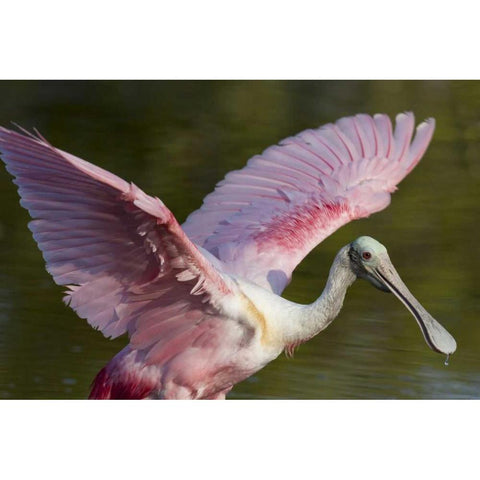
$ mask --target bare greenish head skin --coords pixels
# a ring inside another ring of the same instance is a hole
[[[369,251],[377,255],[379,254],[386,253],[387,251],[384,245],[379,242],[373,238],[368,236],[361,236],[352,242],[351,245],[353,248],[360,252]]]
[[[352,269],[358,278],[362,278],[367,280],[375,287],[385,292],[391,292],[391,290],[385,286],[384,282],[379,282],[377,276],[373,274],[373,270],[380,265],[382,259],[389,259],[387,251],[384,245],[371,237],[367,236],[361,236],[351,243],[349,253],[352,264]]]
[[[432,350],[449,355],[456,351],[456,342],[449,332],[431,316],[411,293],[403,282],[393,266],[386,249],[379,241],[367,236],[362,236],[353,241],[349,246],[348,254],[350,259],[350,267],[357,277],[368,280],[375,287],[386,292],[392,292],[407,308],[415,318],[421,330],[426,342]]]

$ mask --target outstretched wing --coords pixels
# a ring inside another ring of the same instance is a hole
[[[412,113],[398,114],[394,133],[388,116],[379,113],[373,117],[363,114],[340,119],[334,124],[328,124],[315,130],[306,130],[267,149],[261,154],[251,158],[243,169],[229,173],[205,199],[201,208],[190,215],[182,227],[195,243],[202,246],[226,264],[229,270],[279,294],[286,287],[296,266],[315,246],[341,226],[354,219],[365,217],[386,207],[396,186],[416,165],[424,153],[432,137],[435,124],[433,119],[429,119],[419,125],[413,143],[414,117]]]
[[[106,336],[116,337],[128,331],[134,347],[147,350],[147,361],[160,362],[194,344],[199,345],[217,341],[215,329],[224,329],[225,321],[218,312],[215,300],[231,293],[228,281],[202,254],[187,237],[172,214],[160,200],[149,196],[135,186],[110,173],[87,162],[55,148],[42,138],[28,137],[0,127],[0,152],[9,172],[16,177],[22,205],[27,208],[34,219],[29,226],[43,254],[47,267],[57,284],[69,286],[64,300],[82,317]]]

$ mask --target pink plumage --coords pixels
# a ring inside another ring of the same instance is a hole
[[[419,161],[431,140],[435,124],[432,118],[418,126],[416,137],[410,147],[414,126],[413,113],[398,114],[396,129],[393,133],[389,117],[385,115],[359,115],[338,120],[335,124],[328,124],[316,130],[306,130],[267,149],[260,155],[253,157],[242,170],[231,172],[218,185],[215,191],[205,198],[203,206],[188,217],[182,228],[192,240],[213,253],[228,266],[228,271],[243,276],[266,288],[280,294],[289,282],[293,271],[310,250],[341,226],[352,220],[368,216],[388,206],[390,197],[396,186]],[[283,229],[285,224],[296,232],[292,235],[285,235]]]
[[[245,169],[229,173],[205,199],[201,208],[191,214],[182,227],[162,202],[115,175],[54,147],[41,137],[27,136],[0,127],[0,150],[8,170],[15,178],[23,207],[27,208],[33,219],[29,226],[56,283],[67,287],[65,302],[108,338],[128,333],[131,342],[96,377],[90,398],[223,398],[233,385],[260,369],[291,343],[278,343],[267,312],[247,294],[242,281],[258,286],[267,295],[280,294],[290,280],[293,270],[309,251],[335,230],[351,220],[367,216],[386,207],[396,186],[420,160],[433,136],[434,122],[432,118],[419,125],[413,144],[414,116],[408,113],[398,115],[395,131],[386,115],[348,117],[314,130],[307,130],[286,139],[250,159]]]

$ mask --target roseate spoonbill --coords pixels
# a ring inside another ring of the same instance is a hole
[[[15,177],[22,203],[34,219],[29,226],[46,262],[46,267],[56,283],[68,287],[64,301],[104,335],[113,338],[128,332],[130,343],[96,375],[89,398],[146,398],[223,399],[230,389],[277,357],[284,350],[290,355],[294,348],[325,329],[339,313],[348,287],[358,278],[364,278],[381,290],[393,292],[413,314],[430,349],[449,355],[456,350],[456,341],[414,298],[396,272],[383,245],[366,235],[341,248],[333,262],[325,289],[311,305],[298,305],[279,296],[290,280],[292,272],[309,251],[340,226],[386,208],[398,183],[414,168],[426,150],[434,130],[433,118],[418,125],[413,143],[414,117],[411,112],[397,115],[395,132],[387,115],[356,115],[289,138],[253,157],[242,170],[230,172],[205,199],[201,208],[190,215],[181,227],[163,202],[111,173],[52,146],[43,136],[0,129],[0,150],[8,171]]]

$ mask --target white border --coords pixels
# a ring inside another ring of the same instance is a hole
[[[298,401],[156,402],[18,401],[5,401],[0,404],[2,427],[0,446],[2,454],[2,472],[9,472],[4,478],[129,478],[329,478],[401,479],[418,478],[471,478],[478,471],[476,438],[468,438],[469,432],[479,432],[478,402],[470,401]]]
[[[216,0],[166,2],[141,0],[135,2],[90,0],[66,2],[56,0],[24,1],[3,4],[1,19],[2,49],[0,79],[42,79],[49,78],[72,79],[271,79],[421,79],[478,78],[478,19],[474,2],[458,0],[454,3],[411,0],[392,2],[373,0],[332,2],[299,0],[294,2],[251,0],[228,2]]]

